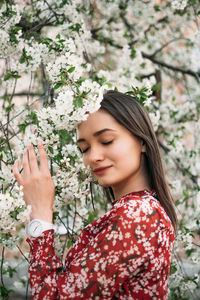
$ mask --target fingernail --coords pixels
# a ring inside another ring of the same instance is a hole
[[[43,146],[42,142],[40,140],[38,143],[38,146]]]

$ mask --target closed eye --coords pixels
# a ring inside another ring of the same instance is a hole
[[[113,141],[107,141],[109,142],[104,142],[101,144],[107,145],[111,144]]]
[[[83,150],[79,148],[79,150],[80,150],[82,154],[87,152],[89,149],[89,147]],[[114,141],[112,140],[113,141],[103,142],[101,143],[104,145],[108,145],[112,143]]]
[[[89,147],[84,150],[79,147],[78,148],[81,153],[82,154],[86,152],[88,152],[86,151],[90,148]]]
[[[87,152],[89,148],[84,149],[86,150],[81,150],[81,152],[82,154]]]

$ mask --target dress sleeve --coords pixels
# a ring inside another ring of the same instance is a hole
[[[67,265],[67,270],[62,270],[63,266],[61,261],[55,254],[53,244],[53,230],[45,231],[42,236],[34,239],[28,239],[31,249],[31,257],[29,272],[32,296],[34,300],[39,299],[112,299],[117,293],[125,281],[131,276],[135,275],[139,272],[143,272],[150,260],[154,258],[155,252],[159,246],[161,251],[165,243],[160,240],[157,234],[161,227],[160,215],[157,210],[149,212],[149,210],[141,209],[139,206],[132,209],[124,207],[119,208],[115,214],[109,216],[100,232],[80,250],[78,254]],[[166,229],[164,235],[167,244],[169,241]]]

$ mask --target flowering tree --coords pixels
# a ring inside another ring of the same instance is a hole
[[[179,224],[172,263],[169,290],[169,299],[188,299],[198,287],[198,275],[190,276],[184,271],[183,261],[200,264],[198,240],[200,235],[200,179],[199,175],[200,163],[199,121],[200,109],[200,89],[199,85],[200,73],[200,40],[199,21],[200,9],[198,0],[156,0],[148,1],[120,0],[75,0],[50,0],[4,1],[0,0],[0,57],[1,69],[0,94],[1,98],[0,139],[0,239],[2,246],[1,273],[1,296],[6,299],[12,291],[4,282],[4,276],[11,277],[16,270],[9,265],[4,254],[7,247],[18,247],[27,268],[28,257],[22,252],[21,242],[25,237],[25,224],[29,219],[31,208],[25,205],[21,188],[17,186],[12,173],[12,167],[15,159],[22,157],[25,147],[31,142],[35,147],[38,141],[42,141],[48,153],[51,171],[56,187],[56,195],[54,207],[54,222],[64,224],[66,231],[65,237],[57,235],[56,246],[61,256],[75,241],[81,229],[105,211],[110,208],[100,188],[93,182],[88,170],[84,168],[79,151],[76,145],[76,128],[80,121],[85,120],[88,114],[98,110],[104,91],[112,88],[135,96],[148,110],[157,134],[164,160],[169,183],[176,202]],[[27,278],[20,281],[28,286]]]

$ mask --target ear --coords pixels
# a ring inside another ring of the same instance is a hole
[[[142,147],[141,152],[144,153],[146,152],[146,144],[142,139]]]

